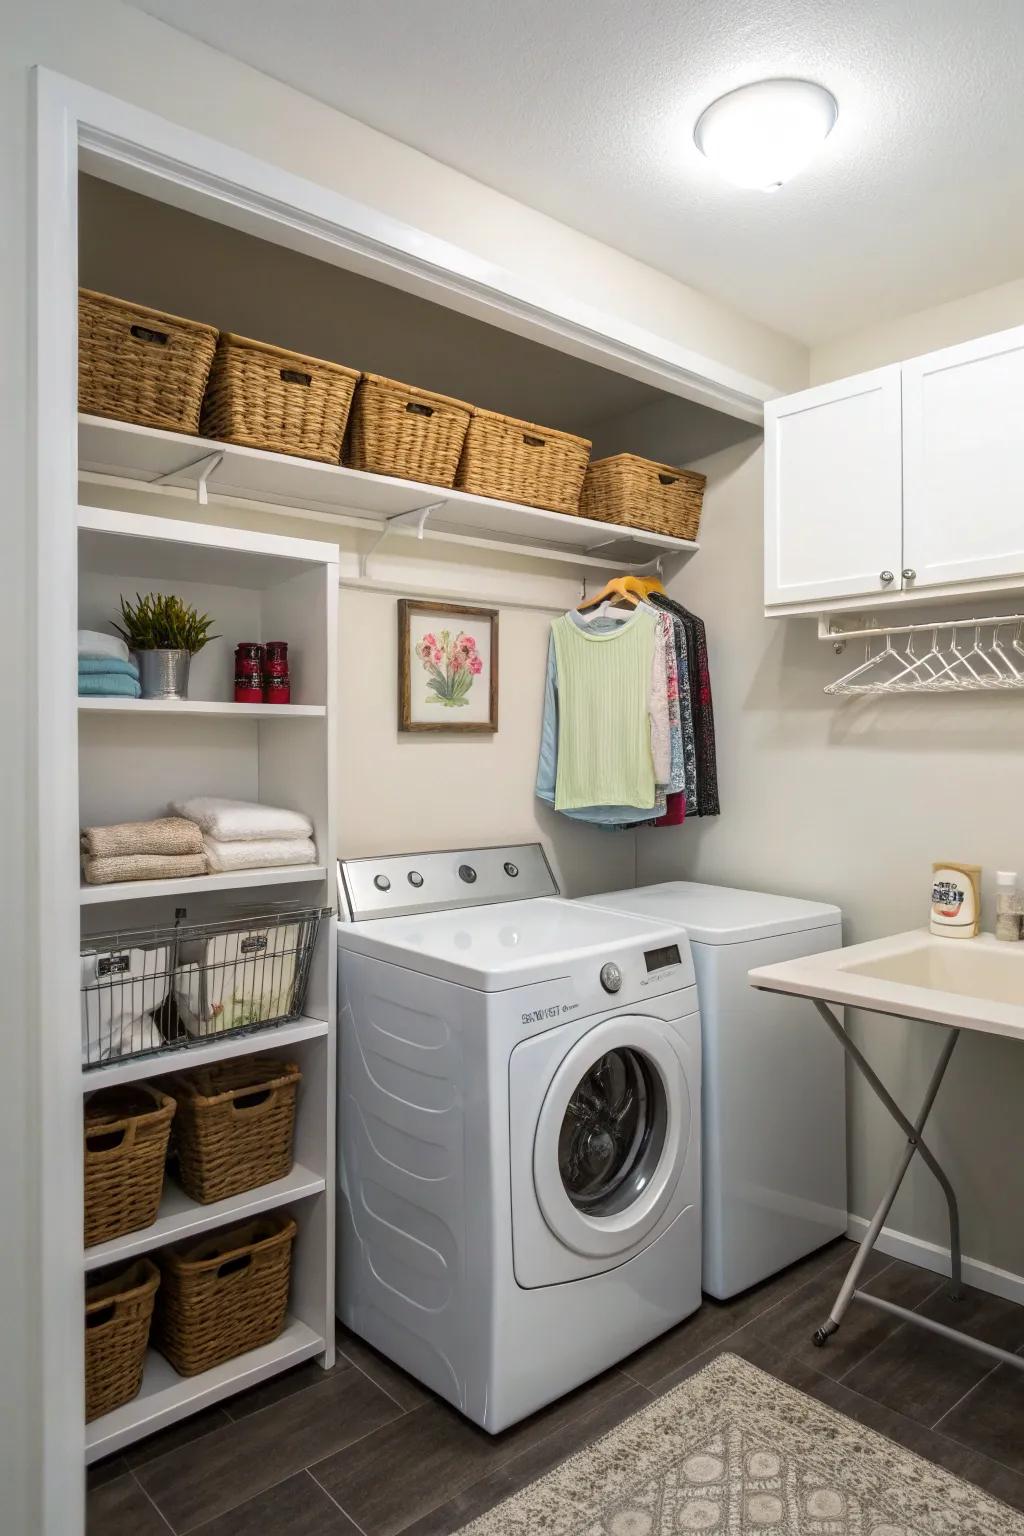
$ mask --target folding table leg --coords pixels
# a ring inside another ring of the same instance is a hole
[[[814,1332],[814,1343],[820,1347],[837,1331],[858,1287],[860,1276],[886,1219],[915,1153],[919,1153],[938,1181],[946,1198],[949,1218],[951,1263],[951,1296],[955,1299],[962,1297],[959,1215],[956,1197],[949,1180],[922,1138],[922,1133],[958,1038],[960,1030],[951,1028],[934,1069],[919,1113],[913,1122],[905,1115],[827,1004],[814,998],[815,1007],[891,1115],[907,1136],[907,1142],[889,1184],[855,1256],[827,1321]]]

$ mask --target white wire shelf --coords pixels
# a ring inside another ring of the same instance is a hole
[[[360,526],[383,533],[409,523],[420,536],[429,521],[430,532],[478,545],[508,546],[520,553],[598,568],[642,566],[673,557],[686,557],[698,550],[697,542],[585,518],[353,469],[82,414],[79,419],[79,466],[82,479],[130,484],[173,493],[191,490],[199,502],[243,500],[333,521],[355,519]]]
[[[1024,689],[1024,615],[1005,615],[829,633],[838,651],[848,640],[864,641],[864,660],[823,690],[830,696],[871,696],[1011,691]]]

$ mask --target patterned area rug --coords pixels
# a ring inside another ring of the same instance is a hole
[[[461,1536],[686,1536],[694,1531],[709,1536],[900,1536],[1024,1536],[1024,1517],[980,1490],[730,1354],[722,1355],[698,1374],[541,1479],[463,1529]]]

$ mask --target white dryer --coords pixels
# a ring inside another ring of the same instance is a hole
[[[341,862],[343,920],[339,926],[339,1199],[338,1312],[345,1324],[492,1433],[498,1431],[601,1371],[691,1313],[700,1304],[700,1026],[688,939],[675,925],[562,901],[540,844]]]
[[[582,898],[584,902],[683,926],[689,937],[699,992],[703,1041],[703,1290],[719,1300],[733,1296],[844,1233],[847,1229],[844,1053],[802,1001],[752,989],[747,974],[756,967],[841,946],[841,913],[836,906],[763,893],[683,881]]]

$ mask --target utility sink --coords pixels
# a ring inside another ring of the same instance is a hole
[[[1003,943],[986,934],[973,939],[940,938],[923,929],[752,970],[750,977],[752,986],[898,1015],[1024,1039],[1024,943]]]

